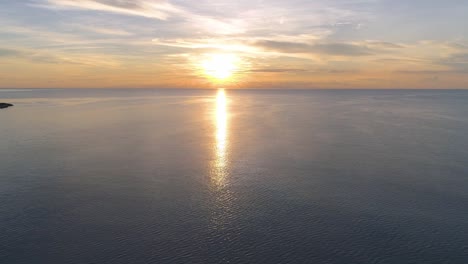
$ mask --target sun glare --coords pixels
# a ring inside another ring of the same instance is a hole
[[[206,75],[216,80],[225,80],[231,77],[235,72],[238,68],[238,57],[232,54],[209,54],[207,59],[202,62],[202,67]]]

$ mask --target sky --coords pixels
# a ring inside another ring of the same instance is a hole
[[[0,88],[219,88],[468,88],[468,1],[464,0],[265,0],[132,0],[0,0]]]

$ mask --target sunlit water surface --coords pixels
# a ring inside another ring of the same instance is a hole
[[[14,107],[0,111],[0,263],[355,263],[425,263],[468,263],[468,91],[293,91],[159,90],[0,90],[0,101],[15,103]]]

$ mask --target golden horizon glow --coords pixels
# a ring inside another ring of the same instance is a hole
[[[232,77],[235,72],[239,67],[239,59],[237,55],[231,54],[226,54],[218,53],[216,54],[209,54],[206,59],[202,61],[201,65],[205,75],[212,79],[216,81],[223,81],[228,79]]]

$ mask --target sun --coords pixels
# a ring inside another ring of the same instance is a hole
[[[238,68],[238,63],[239,59],[236,55],[232,54],[208,54],[205,60],[202,61],[201,65],[205,75],[216,80],[221,81],[228,79],[235,73]]]

